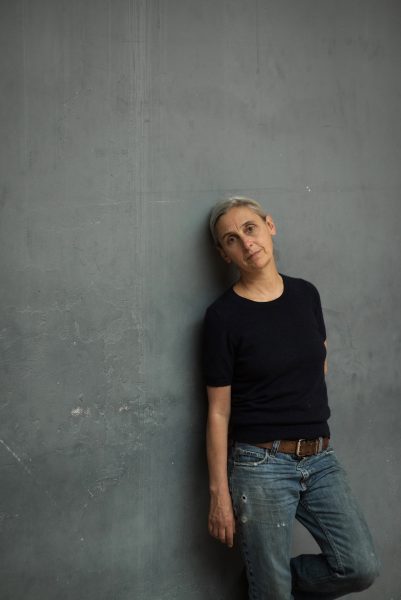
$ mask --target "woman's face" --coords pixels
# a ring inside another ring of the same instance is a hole
[[[247,206],[232,208],[217,221],[216,231],[220,246],[219,251],[225,261],[229,263],[233,262],[241,271],[252,272],[262,269],[274,260],[272,236],[276,234],[276,228],[270,214],[264,219]]]

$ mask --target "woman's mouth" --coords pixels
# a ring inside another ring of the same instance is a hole
[[[254,257],[260,253],[260,250],[257,251],[251,254],[247,257],[247,260],[253,260]]]

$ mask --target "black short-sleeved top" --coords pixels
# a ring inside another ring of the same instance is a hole
[[[207,309],[204,322],[203,358],[205,382],[208,386],[231,386],[231,404],[230,435],[234,440],[251,443],[263,442],[278,439],[308,439],[330,435],[327,420],[330,415],[324,371],[326,330],[318,290],[313,284],[303,279],[280,274],[283,278],[284,290],[281,296],[274,300],[266,302],[257,302],[240,297],[231,287]]]

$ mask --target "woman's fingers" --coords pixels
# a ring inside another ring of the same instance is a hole
[[[225,528],[225,542],[230,548],[233,546],[234,530],[233,526],[231,525]]]
[[[218,540],[223,543],[231,547],[233,546],[235,529],[235,524],[220,525],[218,524],[209,523],[209,531],[210,535]]]

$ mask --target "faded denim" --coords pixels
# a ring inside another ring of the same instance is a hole
[[[269,450],[238,442],[231,447],[228,464],[229,483],[237,524],[237,532],[242,556],[246,567],[250,600],[330,600],[365,589],[371,585],[378,573],[378,561],[368,527],[348,483],[346,475],[331,446],[318,455],[304,458],[277,452],[278,442]],[[292,536],[294,519],[302,523],[310,532],[320,547],[322,554],[301,555],[291,559]]]

